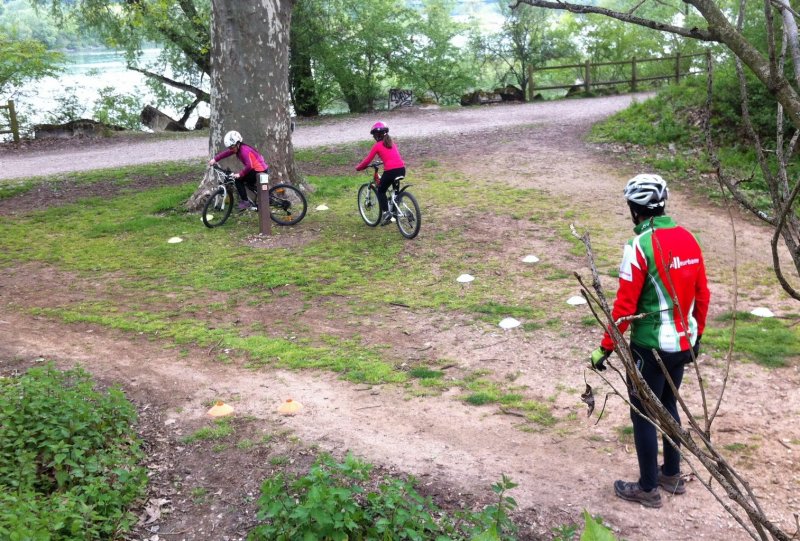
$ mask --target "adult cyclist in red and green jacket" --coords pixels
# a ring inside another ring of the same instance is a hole
[[[705,327],[710,298],[702,251],[695,237],[664,213],[669,190],[660,175],[640,174],[628,181],[624,191],[634,225],[635,237],[626,244],[619,273],[619,286],[612,311],[614,321],[636,315],[637,319],[619,322],[618,327],[623,334],[630,324],[630,346],[644,380],[676,421],[680,423],[676,397],[652,352],[656,350],[677,390],[681,385],[685,364],[692,362],[699,352],[700,340]],[[655,427],[633,410],[644,411],[638,397],[632,394],[630,398],[634,437],[640,474],[638,482],[615,481],[614,486],[616,496],[651,507],[661,507],[660,487],[674,494],[685,493],[685,486],[680,476],[680,451],[663,439],[664,465],[658,468],[658,440]],[[594,368],[601,370],[615,346],[613,338],[606,332],[598,349],[591,353],[591,361]]]
[[[223,141],[227,149],[221,152],[208,161],[209,166],[235,154],[243,164],[243,168],[238,174],[234,174],[236,188],[240,197],[239,210],[251,208],[252,204],[248,198],[246,186],[256,193],[256,182],[258,173],[267,172],[268,166],[263,157],[256,149],[244,143],[241,134],[237,131],[228,131],[224,136]]]

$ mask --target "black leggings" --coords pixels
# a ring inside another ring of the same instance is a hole
[[[635,445],[640,473],[639,484],[643,490],[651,490],[658,485],[658,440],[656,428],[646,419],[642,417],[631,408],[631,416],[633,427]],[[644,379],[672,417],[680,424],[680,418],[677,406],[677,399],[650,349],[633,344],[631,348],[638,367]],[[680,389],[686,361],[691,362],[690,351],[671,353],[659,351],[658,352],[676,389]],[[680,450],[668,442],[666,438],[662,438],[664,460],[663,473],[669,476],[678,474],[680,470]],[[639,397],[629,394],[630,401],[633,407],[644,413]]]
[[[257,194],[256,184],[258,172],[254,170],[250,170],[245,176],[237,178],[235,181],[235,186],[242,202],[248,200],[248,195],[246,189],[246,187]]]
[[[384,172],[381,176],[379,185],[377,190],[377,194],[380,210],[382,213],[388,211],[388,203],[386,193],[388,189],[392,186],[395,180],[399,177],[404,177],[406,172],[405,167],[393,169]]]

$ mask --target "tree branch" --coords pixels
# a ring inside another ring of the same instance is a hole
[[[199,100],[210,103],[210,94],[192,85],[173,80],[162,75],[140,68],[128,64],[127,68],[131,70],[139,72],[164,84],[192,94]]]
[[[518,0],[511,8],[515,8],[522,3],[537,7],[567,11],[579,14],[597,14],[629,23],[702,41],[715,42],[721,41],[713,31],[696,28],[685,28],[672,25],[605,8],[568,2],[545,0]]]

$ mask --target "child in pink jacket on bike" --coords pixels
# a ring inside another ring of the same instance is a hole
[[[382,122],[377,122],[372,127],[370,132],[376,142],[365,159],[356,166],[356,171],[362,171],[368,166],[377,154],[384,164],[384,171],[381,176],[377,191],[380,210],[382,212],[380,224],[385,226],[390,220],[392,215],[389,211],[386,193],[396,179],[404,177],[406,172],[404,162],[396,145],[388,134],[390,129]]]

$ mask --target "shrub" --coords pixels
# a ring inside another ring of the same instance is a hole
[[[516,502],[504,493],[516,485],[504,476],[503,480],[492,487],[498,502],[479,512],[459,512],[451,516],[437,507],[430,498],[421,496],[414,487],[413,479],[406,481],[394,478],[371,480],[371,466],[349,456],[340,464],[327,455],[322,455],[306,475],[290,481],[283,473],[268,479],[262,485],[258,517],[263,522],[248,535],[250,540],[290,541],[298,539],[320,539],[336,541],[351,539],[431,540],[438,539],[458,540],[475,539],[494,540],[513,539],[515,528],[508,516],[508,511],[516,507]]]
[[[34,368],[17,378],[0,378],[0,456],[6,457],[0,463],[0,538],[12,540],[33,539],[65,540],[72,539],[88,540],[113,538],[129,528],[135,518],[126,508],[142,494],[146,482],[145,470],[137,465],[143,454],[131,425],[136,421],[135,409],[117,388],[103,393],[94,390],[90,375],[78,368],[63,373],[48,365]]]

